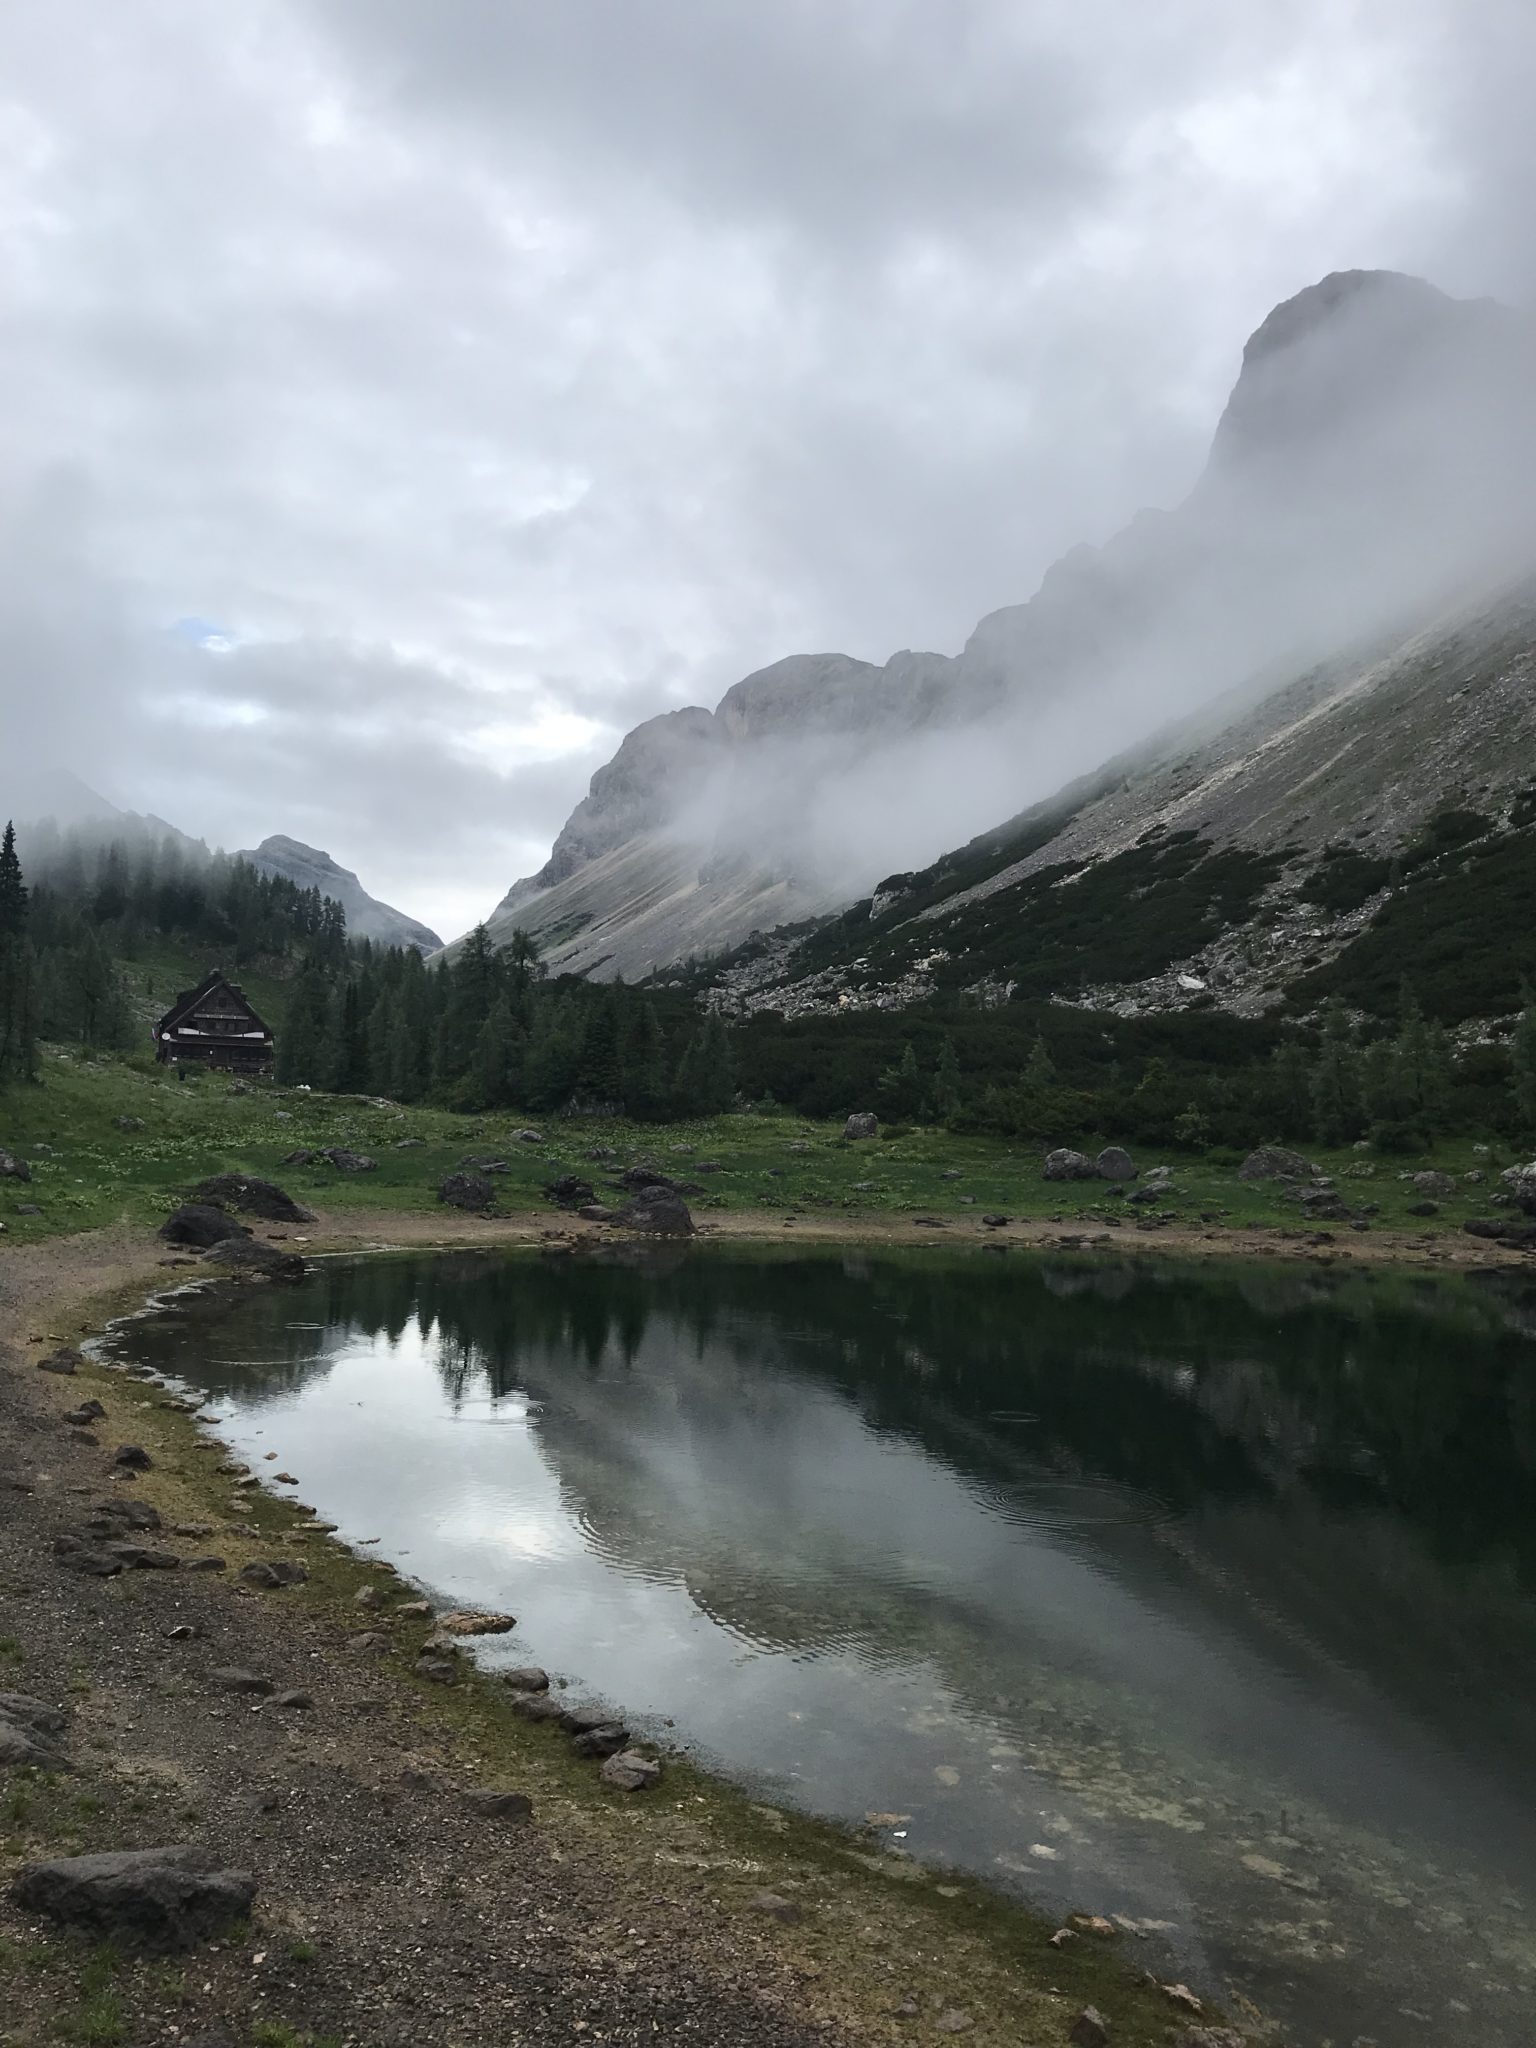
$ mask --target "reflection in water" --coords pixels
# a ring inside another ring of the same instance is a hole
[[[373,1536],[434,1594],[513,1606],[520,1632],[480,1652],[489,1664],[537,1659],[677,1730],[725,1769],[812,1808],[856,1819],[869,1810],[909,1815],[907,1849],[974,1868],[1045,1902],[1123,1913],[1210,1985],[1283,2014],[1294,2038],[1424,2045],[1475,2023],[1480,2043],[1524,2042],[1536,1983],[1531,1793],[1536,1787],[1536,1290],[1514,1278],[1445,1281],[1331,1271],[912,1256],[732,1256],[672,1252],[599,1261],[457,1256],[326,1265],[300,1289],[190,1295],[120,1333],[118,1349],[209,1389],[241,1446],[277,1449],[310,1500],[351,1537]]]

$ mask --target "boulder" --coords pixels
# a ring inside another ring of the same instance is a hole
[[[272,1590],[306,1582],[308,1576],[307,1570],[303,1565],[287,1560],[266,1561],[257,1560],[244,1565],[236,1575],[238,1583],[267,1590]]]
[[[500,1674],[502,1683],[515,1691],[528,1694],[543,1694],[549,1691],[548,1673],[539,1667],[516,1667]]]
[[[143,1447],[135,1444],[121,1444],[113,1452],[113,1464],[121,1469],[138,1471],[150,1469],[152,1462],[150,1455]]]
[[[273,1280],[296,1281],[303,1279],[306,1271],[305,1261],[299,1254],[280,1250],[277,1246],[252,1238],[226,1239],[211,1247],[207,1255],[207,1263],[226,1267],[234,1271],[261,1275]]]
[[[589,1204],[585,1204],[576,1211],[577,1216],[583,1220],[595,1223],[610,1223],[616,1220],[619,1211],[609,1206],[596,1202]]]
[[[1536,1216],[1536,1160],[1527,1164],[1514,1166],[1503,1171],[1499,1177],[1511,1200],[1526,1214]]]
[[[856,1141],[874,1139],[878,1137],[879,1126],[877,1117],[871,1113],[866,1112],[850,1114],[846,1120],[843,1135],[845,1141]]]
[[[680,1194],[666,1187],[648,1187],[640,1190],[634,1198],[617,1211],[614,1220],[625,1227],[650,1234],[669,1235],[692,1235],[695,1227],[690,1213]]]
[[[37,1767],[58,1769],[66,1767],[53,1739],[65,1728],[65,1715],[28,1695],[0,1692],[0,1769]]]
[[[1426,1170],[1414,1173],[1411,1177],[1411,1186],[1421,1195],[1437,1199],[1443,1199],[1456,1193],[1456,1182],[1450,1174],[1436,1170]]]
[[[209,1177],[191,1190],[191,1200],[195,1203],[254,1216],[266,1221],[311,1222],[315,1220],[314,1213],[299,1204],[278,1185],[257,1177],[235,1172]]]
[[[1239,1181],[1283,1178],[1310,1179],[1317,1177],[1317,1168],[1299,1154],[1284,1148],[1273,1146],[1262,1146],[1250,1153],[1238,1170]]]
[[[491,1208],[495,1198],[495,1189],[491,1180],[482,1174],[460,1171],[448,1175],[439,1185],[438,1200],[466,1211],[478,1212]]]
[[[339,1171],[351,1173],[371,1172],[377,1170],[377,1162],[372,1157],[341,1147],[321,1148],[317,1156],[326,1160]]]
[[[291,1150],[282,1157],[280,1163],[285,1166],[300,1165],[312,1165],[319,1155],[311,1148],[298,1147]]]
[[[1130,1156],[1123,1148],[1111,1146],[1100,1151],[1093,1164],[1097,1178],[1119,1182],[1136,1178],[1137,1170]]]
[[[1083,1154],[1069,1148],[1056,1148],[1045,1157],[1043,1169],[1044,1178],[1049,1181],[1068,1181],[1097,1178],[1095,1165]]]
[[[653,1789],[660,1781],[663,1772],[660,1763],[633,1750],[623,1750],[608,1758],[602,1766],[600,1775],[604,1783],[619,1790],[630,1792]]]
[[[30,1168],[26,1161],[8,1150],[0,1147],[0,1178],[8,1178],[23,1182],[30,1182],[31,1178]]]
[[[545,1141],[544,1135],[538,1130],[531,1128],[516,1129],[512,1134],[513,1138],[518,1142],[535,1145],[543,1145]]]
[[[1075,2048],[1106,2048],[1110,2037],[1108,2024],[1096,2008],[1089,2006],[1082,2009],[1076,2017],[1069,2031],[1068,2038]]]
[[[184,1949],[220,1933],[232,1921],[248,1916],[258,1885],[251,1873],[223,1867],[209,1853],[187,1845],[53,1858],[24,1866],[12,1886],[14,1900],[22,1909],[82,1929],[98,1937],[122,1939],[157,1948]]]
[[[70,1347],[61,1347],[37,1360],[37,1368],[49,1373],[64,1376],[72,1376],[85,1360],[81,1353]]]
[[[561,1176],[544,1186],[543,1191],[547,1199],[559,1206],[578,1209],[594,1204],[596,1200],[595,1190],[591,1184],[573,1173]]]
[[[221,1208],[206,1203],[187,1203],[178,1207],[160,1228],[158,1235],[165,1242],[205,1249],[231,1239],[251,1236],[247,1226],[237,1222]]]
[[[1509,1245],[1513,1250],[1536,1251],[1536,1222],[1524,1223],[1500,1219],[1470,1219],[1464,1222],[1463,1228],[1466,1233],[1478,1238]]]
[[[540,1692],[526,1691],[519,1693],[512,1703],[513,1711],[526,1720],[536,1722],[560,1722],[565,1710],[560,1700],[546,1691]]]
[[[1168,1191],[1166,1183],[1150,1183],[1132,1191],[1126,1198],[1129,1203],[1135,1205],[1153,1205],[1159,1202],[1163,1194]]]
[[[1440,1213],[1440,1206],[1438,1202],[1426,1199],[1408,1205],[1406,1213],[1411,1216],[1422,1218],[1434,1217]]]

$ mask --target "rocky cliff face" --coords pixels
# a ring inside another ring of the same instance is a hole
[[[957,657],[903,651],[881,667],[838,654],[790,657],[734,685],[715,710],[678,711],[631,732],[566,826],[544,871],[515,886],[488,922],[501,939],[519,924],[538,934],[557,970],[634,974],[857,899],[894,866],[915,866],[1102,758],[1106,730],[1123,744],[1237,687],[1277,686],[1377,632],[1405,632],[1462,596],[1536,560],[1536,330],[1527,318],[1488,302],[1455,302],[1422,281],[1380,271],[1334,274],[1276,308],[1250,339],[1204,473],[1176,510],[1143,512],[1102,548],[1075,548],[1048,572],[1033,598],[985,617]],[[975,814],[955,816],[966,789],[975,790]]]
[[[284,877],[303,889],[318,888],[322,895],[340,903],[346,914],[349,937],[368,939],[388,947],[413,947],[425,954],[439,950],[443,942],[431,929],[366,893],[356,875],[340,866],[328,854],[281,835],[266,838],[259,848],[236,855],[263,873]]]

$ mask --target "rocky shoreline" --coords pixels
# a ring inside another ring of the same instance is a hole
[[[634,1743],[607,1706],[529,1712],[543,1687],[491,1685],[451,1652],[451,1620],[400,1594],[391,1568],[338,1548],[305,1509],[216,1466],[181,1400],[75,1352],[81,1340],[165,1282],[165,1247],[125,1229],[0,1252],[0,1573],[8,1631],[0,1684],[18,1706],[7,1727],[41,1711],[46,1755],[6,1772],[11,1818],[0,1874],[0,1955],[20,1960],[10,2019],[17,2044],[73,2037],[213,2048],[666,2040],[781,2047],[964,2034],[985,2048],[1081,2041],[1222,2048],[1236,2039],[1125,1966],[1115,1934],[1055,1929],[966,1882],[939,1884],[881,1848],[763,1805]],[[172,1970],[134,1938],[104,1898],[145,1897],[191,1912],[194,1964]],[[407,1218],[426,1227],[416,1241],[571,1241],[545,1214],[519,1219]],[[380,1218],[317,1221],[308,1249],[369,1249]],[[237,1899],[250,1879],[255,1917],[214,1928],[188,1900]],[[79,1931],[58,1928],[60,1898],[91,1899]]]

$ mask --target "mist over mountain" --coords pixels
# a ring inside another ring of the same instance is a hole
[[[328,854],[283,835],[270,835],[255,850],[245,850],[236,855],[262,873],[281,876],[303,889],[317,888],[322,896],[339,903],[346,914],[348,937],[369,940],[387,947],[413,947],[424,954],[440,950],[443,941],[429,928],[368,894],[355,873],[342,867]]]
[[[1031,599],[988,614],[957,655],[903,650],[881,666],[840,653],[791,656],[738,682],[712,711],[688,707],[631,731],[568,820],[544,869],[513,886],[488,923],[498,939],[521,925],[542,939],[553,966],[602,976],[638,973],[852,901],[889,873],[914,869],[1226,691],[1261,694],[1384,633],[1408,632],[1536,562],[1536,323],[1490,300],[1457,301],[1418,279],[1379,270],[1334,273],[1276,307],[1250,338],[1202,473],[1176,509],[1142,511],[1102,547],[1079,546],[1052,567]]]

